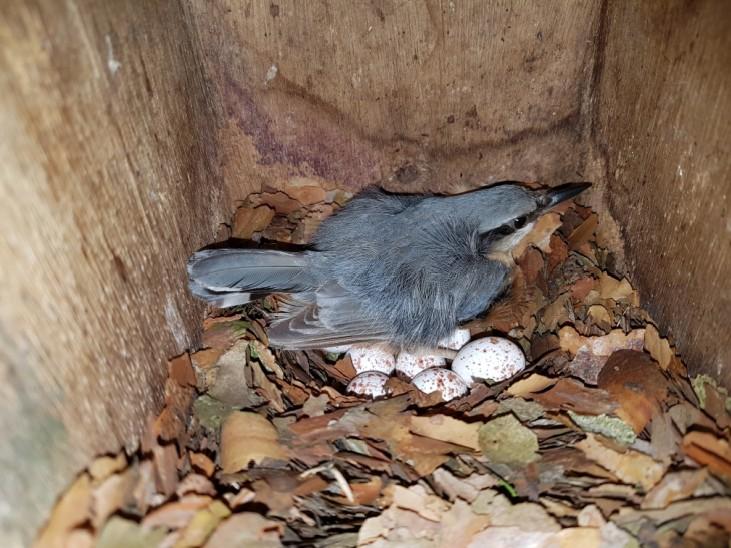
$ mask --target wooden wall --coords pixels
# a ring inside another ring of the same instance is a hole
[[[627,267],[632,281],[640,288],[643,302],[658,321],[660,329],[673,338],[692,371],[709,373],[731,389],[731,144],[731,3],[710,1],[609,3],[601,20],[594,104],[593,141],[603,162],[602,178],[605,182],[608,207],[621,228],[626,247]]]
[[[728,53],[728,12],[723,2],[676,2],[668,10],[651,4],[570,2],[398,1],[162,0],[154,2],[70,0],[18,0],[5,3],[0,22],[0,293],[0,425],[7,438],[0,446],[0,479],[0,530],[14,532],[16,545],[33,533],[60,490],[93,454],[134,446],[148,416],[159,409],[166,358],[196,346],[201,309],[186,293],[184,264],[189,252],[213,239],[218,225],[251,190],[282,185],[295,178],[355,190],[374,183],[402,191],[457,191],[503,179],[540,180],[548,184],[591,177],[598,184],[592,200],[611,227],[610,211],[623,229],[628,272],[693,364],[728,377],[729,268]]]
[[[178,2],[148,2],[38,1],[3,2],[0,31],[0,333],[0,529],[4,546],[22,545],[45,518],[57,494],[92,455],[134,446],[148,416],[160,406],[167,359],[193,345],[202,310],[186,294],[185,260],[190,250],[210,239],[230,206],[224,189],[217,158],[214,117],[188,15]]]
[[[409,1],[354,2],[347,0],[320,2],[219,0],[215,2],[191,2],[205,69],[220,108],[222,123],[220,139],[227,179],[276,185],[295,175],[355,190],[374,183],[405,191],[435,190],[455,192],[501,179],[543,180],[549,183],[582,177],[586,150],[581,141],[586,120],[580,114],[589,90],[599,4],[580,2],[557,3]]]

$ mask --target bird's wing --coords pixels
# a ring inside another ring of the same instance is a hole
[[[369,320],[361,305],[339,285],[333,282],[313,292],[302,293],[293,295],[283,302],[283,306],[269,331],[270,342],[273,346],[290,349],[318,349],[333,346],[360,344],[388,340],[387,332],[384,328]]]
[[[251,299],[275,291],[290,292],[311,290],[317,286],[308,269],[309,253],[297,253],[265,249],[216,248],[198,251],[191,256],[188,262],[189,288],[194,295],[214,305],[221,307],[232,306],[245,303]]]

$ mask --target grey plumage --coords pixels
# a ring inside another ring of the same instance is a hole
[[[589,185],[577,183],[551,191],[536,191],[514,184],[504,184],[456,196],[419,196],[390,194],[373,189],[360,193],[334,215],[322,222],[309,249],[298,253],[259,249],[212,249],[196,252],[188,264],[191,292],[216,306],[231,306],[270,292],[288,294],[269,331],[271,345],[286,348],[319,348],[347,344],[385,342],[404,348],[434,347],[459,324],[486,310],[505,289],[510,279],[510,263],[504,259],[518,239],[516,232],[527,232],[533,220],[547,208],[574,195]]]

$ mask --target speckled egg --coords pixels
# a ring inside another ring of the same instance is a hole
[[[389,375],[394,371],[396,362],[393,355],[378,347],[353,347],[348,352],[355,370],[359,374],[368,371],[377,371]]]
[[[440,392],[444,401],[449,401],[467,393],[468,389],[468,385],[458,375],[446,368],[431,368],[421,372],[412,379],[412,384],[421,391],[427,394],[434,392]]]
[[[457,328],[447,337],[438,342],[438,347],[447,348],[454,350],[459,350],[470,341],[471,336],[469,329]]]
[[[429,355],[417,355],[402,351],[398,356],[395,368],[397,373],[399,373],[410,379],[425,370],[434,367],[442,367],[446,365],[446,360],[441,357]]]
[[[474,380],[485,379],[494,382],[502,381],[512,376],[525,368],[525,358],[520,347],[508,339],[496,337],[485,337],[471,342],[462,348],[453,361],[452,370],[456,373],[466,382],[470,385]]]
[[[385,385],[389,378],[389,376],[383,373],[375,371],[368,371],[359,374],[351,380],[346,389],[350,393],[373,398],[381,397],[386,395],[386,390]]]

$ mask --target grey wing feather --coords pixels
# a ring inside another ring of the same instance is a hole
[[[218,306],[230,306],[247,302],[252,298],[271,292],[296,292],[314,289],[318,285],[309,270],[309,253],[297,253],[274,250],[242,249],[223,249],[199,250],[190,257],[188,264],[188,270],[191,292],[198,297]]]

